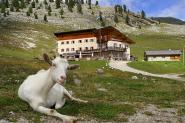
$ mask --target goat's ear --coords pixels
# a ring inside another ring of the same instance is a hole
[[[73,64],[68,66],[68,70],[73,70],[79,68],[79,65],[77,64]]]
[[[44,52],[43,57],[46,63],[47,62],[51,67],[52,63],[51,60],[50,60],[48,55],[45,53]]]

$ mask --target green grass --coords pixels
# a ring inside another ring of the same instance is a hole
[[[63,108],[58,110],[61,114],[71,115],[79,117],[84,117],[87,119],[96,119],[99,121],[116,121],[121,122],[126,121],[127,117],[126,116],[132,115],[136,112],[136,108],[140,108],[135,103],[153,104],[164,107],[177,107],[172,103],[175,101],[185,101],[185,96],[184,95],[185,91],[184,84],[181,82],[159,78],[147,77],[147,80],[142,80],[142,76],[138,74],[139,80],[132,80],[131,78],[134,74],[108,69],[110,68],[105,67],[106,61],[80,61],[78,62],[71,62],[74,63],[80,64],[80,69],[69,71],[67,80],[66,89],[74,91],[74,96],[89,101],[87,104],[81,104],[69,101],[65,105]],[[42,68],[48,68],[48,64],[41,62],[30,60],[9,59],[5,58],[0,60],[0,68],[2,71],[0,74],[0,107],[2,107],[0,110],[0,118],[7,119],[11,121],[15,121],[18,117],[22,116],[30,120],[35,121],[39,121],[38,117],[43,114],[34,112],[27,103],[20,100],[17,95],[17,90],[19,86],[26,77],[31,74],[35,73]],[[82,85],[78,86],[73,83],[73,75],[75,75],[81,80],[81,84]],[[97,75],[95,69],[104,67],[105,75]],[[98,88],[103,88],[107,89],[107,92],[98,91]],[[9,112],[12,111],[15,113],[15,117],[10,117]],[[126,117],[119,117],[122,113]],[[129,102],[128,104],[124,104],[124,102]]]
[[[72,115],[79,117],[85,117],[85,119],[96,119],[99,121],[113,121],[122,122],[126,121],[128,116],[133,115],[139,107],[137,103],[146,104],[154,104],[160,107],[179,107],[172,102],[185,102],[185,90],[183,82],[159,78],[149,77],[145,80],[142,80],[143,76],[111,69],[105,67],[106,61],[79,61],[70,63],[80,64],[80,68],[73,71],[69,71],[67,80],[66,89],[74,91],[74,96],[89,101],[87,104],[79,104],[74,102],[68,101],[63,108],[58,110],[61,114]],[[0,39],[1,43],[0,54],[0,71],[1,69],[0,78],[0,119],[7,119],[11,121],[15,121],[20,117],[24,117],[34,122],[39,122],[41,114],[32,110],[29,105],[18,98],[17,93],[18,88],[23,81],[28,75],[36,73],[39,70],[44,68],[47,69],[48,65],[39,61],[33,60],[33,57],[38,57],[44,52],[49,52],[55,48],[55,37],[53,36],[53,32],[70,30],[68,28],[55,26],[46,24],[31,24],[29,23],[9,22],[3,26],[1,24]],[[185,43],[185,39],[174,36],[159,34],[143,34],[138,36],[134,35],[129,36],[137,43],[131,47],[131,52],[141,60],[143,59],[144,50],[161,49],[180,49]],[[185,73],[184,68],[180,62],[134,62],[129,64],[130,66],[153,73]],[[25,33],[28,37],[33,37],[37,44],[37,48],[26,50],[17,47],[18,44],[26,39],[17,37],[13,33],[19,34]],[[82,81],[79,87],[73,83],[73,77],[74,75]],[[104,68],[105,74],[98,76],[96,72],[97,68]],[[132,81],[131,77],[136,75],[140,79]],[[98,91],[98,88],[103,88],[107,89],[107,92]],[[12,110],[16,115],[12,118],[9,113]],[[38,35],[33,35],[31,31],[32,30],[38,31]],[[182,114],[184,114],[184,109],[178,111]],[[10,45],[13,41],[15,41],[15,45]],[[129,103],[127,105],[123,102]],[[151,113],[145,113],[149,115]],[[123,115],[125,117],[119,117]]]
[[[129,66],[140,70],[146,71],[152,73],[164,74],[173,73],[181,74],[185,73],[185,66],[181,63],[183,62],[143,62],[139,61],[141,62],[132,62],[128,63]]]
[[[7,21],[5,22],[0,22],[0,29],[1,27],[0,36],[0,47],[1,45],[0,52],[0,56],[4,58],[7,57],[7,58],[26,59],[32,59],[35,57],[39,57],[40,55],[41,54],[45,52],[49,53],[55,51],[57,45],[56,42],[57,40],[55,36],[54,37],[54,32],[62,31],[66,31],[70,29],[67,27],[59,26],[48,24],[35,24],[23,22]],[[22,44],[26,41],[27,42],[31,42],[36,44],[36,48],[26,49],[21,48]],[[29,40],[32,39],[34,40]]]

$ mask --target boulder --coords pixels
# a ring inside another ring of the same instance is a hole
[[[97,71],[96,71],[98,75],[100,75],[104,74],[104,70],[102,69],[97,69]]]
[[[133,80],[137,80],[139,78],[136,76],[132,76],[131,79]]]

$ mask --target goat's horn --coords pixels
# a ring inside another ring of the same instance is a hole
[[[43,57],[45,61],[46,62],[50,65],[52,65],[52,64],[51,60],[50,60],[48,55],[45,53],[44,52]]]
[[[77,64],[73,64],[68,66],[68,70],[73,70],[78,68],[80,66]]]

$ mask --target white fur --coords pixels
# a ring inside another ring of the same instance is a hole
[[[28,76],[24,81],[19,88],[18,93],[19,97],[23,100],[29,103],[32,108],[36,111],[49,115],[54,116],[61,118],[64,122],[72,122],[77,119],[77,118],[60,114],[55,110],[49,108],[54,105],[55,105],[55,109],[61,108],[65,103],[65,100],[64,95],[68,97],[69,99],[77,101],[86,103],[88,101],[84,101],[73,97],[69,94],[69,92],[61,85],[64,84],[65,79],[61,78],[62,75],[66,79],[66,75],[68,64],[67,60],[57,57],[52,62],[52,66],[47,70],[41,70],[35,74],[33,75]]]

